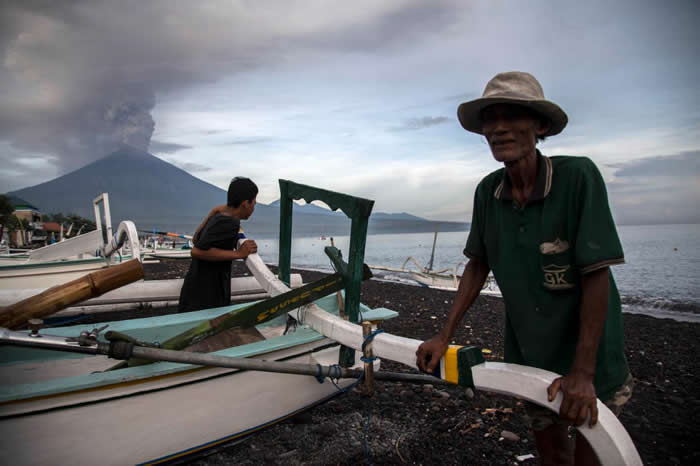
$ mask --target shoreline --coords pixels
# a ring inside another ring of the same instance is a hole
[[[235,443],[229,444],[190,462],[199,466],[233,464],[341,465],[360,464],[515,464],[519,455],[535,454],[534,439],[523,422],[524,409],[521,402],[513,398],[455,387],[440,388],[378,381],[376,394],[369,399],[357,390],[343,394],[292,419],[263,430]],[[700,362],[693,351],[700,339],[700,325],[630,313],[623,313],[626,354],[636,383],[633,395],[620,418],[635,443],[646,465],[700,464],[700,445],[696,442],[697,420],[700,416]],[[455,292],[368,279],[362,286],[362,302],[370,307],[386,307],[399,312],[399,317],[385,322],[381,328],[390,333],[425,340],[439,331]],[[504,315],[502,298],[480,296],[461,322],[454,338],[456,344],[475,345],[493,352],[486,359],[502,360]],[[145,265],[147,279],[183,277],[189,266],[189,261],[164,261]],[[292,269],[308,283],[327,274],[322,272]],[[382,370],[412,372],[410,368],[388,361],[382,361]],[[233,275],[249,274],[242,262],[234,262]],[[520,464],[536,464],[530,458]]]
[[[700,323],[700,307],[696,309],[695,307],[688,311],[676,311],[667,309],[649,308],[638,302],[634,302],[636,298],[621,296],[623,314],[630,314],[643,315],[659,319],[670,319],[679,322]],[[435,290],[453,292],[453,290],[427,287],[409,278],[404,281],[393,280],[375,276],[372,278],[376,281],[387,283],[397,283],[402,284]],[[296,273],[302,272],[328,274],[333,272],[329,269],[313,268],[294,268]],[[489,295],[501,298],[500,291],[494,292],[482,293],[482,295]],[[276,266],[272,264],[266,264],[272,269],[276,270]],[[626,302],[631,299],[633,302]]]

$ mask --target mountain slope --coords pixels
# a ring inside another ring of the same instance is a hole
[[[74,213],[87,218],[94,218],[92,200],[105,191],[109,194],[112,219],[114,225],[125,219],[133,220],[140,229],[148,230],[153,229],[192,233],[212,208],[226,202],[226,191],[201,180],[174,166],[146,152],[125,146],[121,149],[84,167],[50,181],[9,193],[37,206],[42,213]],[[298,206],[294,208],[293,226],[295,235],[304,236],[331,235],[349,235],[349,221],[341,214],[313,205]],[[407,214],[389,214],[377,213],[370,218],[369,233],[389,233],[433,231],[434,227],[432,222]],[[251,236],[268,237],[277,235],[279,222],[279,201],[273,205],[257,204],[253,217],[242,226]],[[440,231],[464,231],[466,227],[464,223],[440,222]]]

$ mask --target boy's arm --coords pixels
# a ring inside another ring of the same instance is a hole
[[[226,205],[221,205],[214,207],[200,225],[195,232],[193,236],[193,242],[194,242],[198,239],[200,231],[201,231],[211,217],[222,210],[226,208]]]
[[[228,261],[240,259],[245,259],[249,255],[257,252],[257,246],[254,240],[246,240],[238,250],[228,250],[216,248],[211,248],[206,250],[195,247],[191,248],[191,257],[207,261]]]

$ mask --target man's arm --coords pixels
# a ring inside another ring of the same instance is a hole
[[[246,240],[238,250],[228,250],[216,248],[211,248],[206,250],[195,247],[191,248],[191,257],[207,261],[228,261],[240,259],[245,259],[249,255],[257,252],[257,246],[254,240]]]
[[[607,313],[609,289],[608,267],[582,275],[582,292],[580,312],[580,325],[578,341],[574,361],[570,372],[566,376],[555,379],[548,389],[549,401],[553,400],[560,389],[564,397],[560,409],[560,416],[573,422],[578,426],[584,423],[589,411],[591,415],[589,425],[593,426],[597,422],[598,416],[594,383],[598,348]]]
[[[432,372],[448,348],[449,342],[464,314],[479,294],[482,289],[490,270],[484,261],[477,259],[470,259],[465,267],[455,298],[450,310],[447,323],[439,334],[421,344],[416,352],[418,368],[426,372]]]
[[[195,232],[193,236],[193,242],[196,241],[201,230],[212,216],[226,208],[226,205],[220,205],[215,207],[214,207],[200,225]]]

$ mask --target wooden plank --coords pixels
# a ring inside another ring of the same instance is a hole
[[[27,323],[28,320],[34,318],[39,319],[55,313],[71,305],[144,278],[143,268],[138,260],[134,259],[127,262],[90,273],[85,276],[67,283],[55,286],[41,293],[2,309],[0,313],[0,327],[15,329]]]

